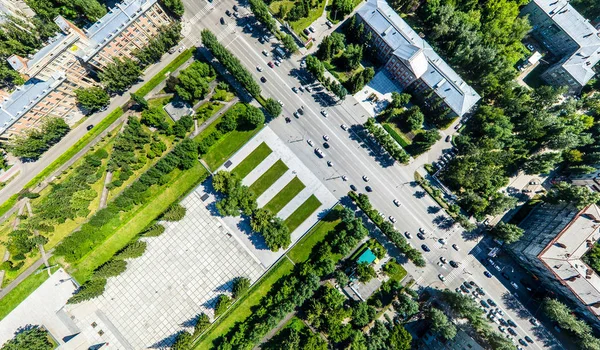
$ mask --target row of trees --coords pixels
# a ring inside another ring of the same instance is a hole
[[[15,332],[15,336],[2,345],[1,350],[20,350],[24,349],[39,350],[50,350],[54,348],[54,344],[50,340],[50,335],[46,329],[36,325],[28,325],[28,326],[20,328]]]
[[[114,224],[120,220],[120,213],[132,210],[136,206],[144,204],[151,198],[150,187],[156,184],[161,185],[165,183],[168,174],[177,168],[184,170],[191,168],[196,164],[198,155],[198,148],[195,142],[189,139],[185,139],[176,145],[172,151],[158,161],[155,165],[150,168],[128,187],[122,191],[120,195],[108,204],[106,208],[100,210],[93,215],[88,222],[82,225],[79,231],[74,232],[63,240],[56,248],[55,254],[62,256],[69,262],[77,261],[113,233],[111,224]]]
[[[358,205],[361,210],[367,214],[367,215],[401,252],[418,267],[424,267],[426,263],[420,252],[414,248],[410,246],[401,233],[394,229],[393,225],[381,217],[376,209],[373,208],[367,195],[361,193],[357,195],[355,192],[349,192],[350,198]]]
[[[52,146],[61,140],[70,130],[70,128],[62,118],[46,118],[45,120],[39,129],[28,129],[23,136],[17,136],[6,145],[6,149],[15,156],[23,159],[36,160]]]
[[[247,186],[242,185],[242,181],[236,174],[223,171],[219,171],[213,177],[213,186],[216,191],[222,194],[223,197],[218,200],[216,206],[220,214],[224,216],[238,216],[243,214],[251,217],[250,224],[254,231],[260,233],[263,237],[268,248],[273,251],[277,251],[282,248],[287,248],[291,242],[290,232],[283,220],[277,217],[267,209],[257,207],[256,196]]]
[[[400,146],[383,128],[376,124],[374,118],[369,118],[364,125],[365,128],[376,140],[390,155],[394,159],[401,163],[407,164],[410,159],[410,157],[406,151],[400,147]]]
[[[204,29],[201,33],[202,41],[203,45],[210,50],[215,57],[236,79],[250,94],[256,97],[260,96],[261,90],[259,85],[253,78],[251,74],[241,63],[238,58],[233,55],[222,45],[218,41],[215,35],[211,31]]]
[[[337,97],[341,100],[345,99],[345,98],[348,93],[347,89],[341,84],[334,80],[331,80],[328,76],[326,79],[324,72],[325,72],[325,68],[322,62],[316,57],[311,55],[306,57],[305,61],[307,70],[311,73],[330,91]]]
[[[569,332],[575,337],[580,349],[588,350],[599,349],[600,347],[600,339],[595,337],[591,327],[584,321],[577,318],[569,307],[555,299],[548,299],[550,298],[544,300],[543,307],[544,313],[552,320],[556,322],[559,327]]]

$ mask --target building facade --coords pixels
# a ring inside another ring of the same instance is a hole
[[[22,0],[0,0],[0,22],[2,22],[5,18],[10,16],[18,18],[22,20],[28,21],[35,16],[35,12]]]
[[[569,204],[551,204],[545,203],[537,206],[523,221],[519,226],[525,231],[520,240],[508,246],[508,252],[524,267],[547,288],[569,301],[574,312],[579,316],[585,318],[596,327],[600,327],[600,276],[581,259],[600,237],[600,208],[594,203],[581,211]]]
[[[95,83],[90,77],[90,71],[99,72],[115,58],[132,58],[136,50],[145,46],[152,38],[156,37],[163,26],[170,24],[171,20],[156,0],[128,0],[118,4],[88,29],[81,29],[59,15],[54,21],[62,31],[35,54],[28,57],[13,55],[8,58],[8,63],[28,80],[25,86],[10,93],[5,92],[0,95],[4,100],[0,105],[0,139],[6,140],[21,134],[29,127],[36,127],[44,117],[51,116],[62,118],[71,126],[83,117],[83,111],[78,108],[75,89],[92,87]],[[39,91],[45,91],[49,99],[40,99],[36,96],[22,91]],[[22,110],[16,112],[14,106],[21,106]],[[40,85],[33,89],[32,85]]]
[[[453,115],[462,116],[470,111],[480,98],[476,91],[472,88],[442,59],[437,54],[427,42],[422,38],[383,0],[368,0],[357,12],[358,18],[372,34],[372,44],[376,47],[380,60],[385,63],[384,67],[391,77],[403,90],[408,88],[421,93],[432,93],[436,97],[441,107],[449,109]]]
[[[555,86],[567,86],[569,94],[578,94],[595,74],[593,68],[600,59],[600,38],[596,29],[565,0],[532,0],[521,11],[521,16],[527,16],[532,27],[531,34],[554,55],[558,58],[557,62],[547,69],[541,76],[548,84]]]

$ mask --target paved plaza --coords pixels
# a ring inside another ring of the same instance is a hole
[[[174,335],[184,327],[191,329],[195,315],[203,312],[213,318],[214,305],[219,294],[230,293],[233,279],[240,276],[246,276],[254,283],[266,270],[223,224],[219,218],[212,216],[200,199],[203,194],[196,189],[180,203],[188,210],[182,221],[162,223],[167,229],[160,237],[142,238],[149,243],[143,257],[129,260],[127,270],[117,277],[109,278],[106,290],[101,297],[77,305],[65,307],[80,329],[91,338],[102,339],[110,331],[121,345],[116,348],[132,349],[153,348],[163,348],[172,343]],[[93,323],[102,324],[105,334],[98,337],[98,326],[92,327]]]

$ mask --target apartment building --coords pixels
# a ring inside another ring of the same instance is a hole
[[[18,18],[27,21],[34,16],[35,16],[35,12],[22,0],[0,0],[0,23],[3,22],[6,17],[10,16]]]
[[[558,57],[558,61],[546,70],[541,76],[548,84],[555,86],[567,86],[569,94],[579,94],[581,90],[595,74],[593,68],[600,59],[600,38],[596,29],[565,0],[532,0],[521,11],[521,16],[527,16],[532,26],[531,35],[547,48],[553,55]]]
[[[585,263],[582,258],[600,237],[600,208],[594,203],[581,211],[569,204],[560,204],[556,205],[546,203],[536,206],[519,226],[525,231],[520,240],[508,246],[507,250],[513,257],[548,289],[568,300],[573,310],[578,316],[586,318],[594,327],[600,327],[600,276]]]
[[[16,70],[29,80],[25,86],[9,94],[0,94],[4,101],[0,106],[0,110],[13,111],[12,105],[28,106],[27,113],[35,113],[31,120],[19,120],[25,113],[0,116],[0,138],[6,139],[22,133],[24,125],[34,126],[39,124],[39,119],[49,115],[62,118],[71,126],[85,115],[77,106],[75,90],[92,86],[94,82],[90,77],[90,71],[101,71],[114,58],[131,58],[136,50],[143,47],[153,38],[157,36],[161,27],[172,21],[156,0],[126,0],[108,11],[108,13],[87,29],[81,29],[59,15],[54,21],[61,30],[48,44],[33,55],[24,58],[14,54],[8,58],[8,63]],[[46,104],[44,99],[37,99],[34,95],[21,92],[27,90],[49,90],[55,93],[47,92],[53,99]],[[61,84],[56,84],[58,76],[62,76]],[[56,93],[61,97],[56,101]],[[41,86],[34,89],[32,85]],[[33,103],[41,106],[30,106]]]
[[[480,98],[476,91],[467,84],[432,48],[426,41],[422,38],[383,0],[368,0],[357,12],[358,18],[372,34],[373,42],[386,70],[402,89],[409,89],[424,94],[433,93],[443,108],[448,108],[454,116],[462,116],[470,111]]]

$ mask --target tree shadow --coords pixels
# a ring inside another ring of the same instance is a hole
[[[217,292],[223,293],[224,292],[231,292],[233,285],[233,283],[234,279],[231,279],[231,280],[220,285],[216,287],[215,287],[214,291]]]
[[[415,198],[420,199],[424,198],[426,196],[426,192],[424,191],[416,191],[413,195]]]
[[[202,306],[206,308],[207,309],[214,309],[214,308],[219,297],[220,296],[216,296],[208,300],[203,303],[202,302]]]
[[[179,331],[164,338],[153,344],[149,346],[149,348],[154,349],[167,349],[171,347],[174,343],[178,335],[184,331]]]
[[[530,314],[526,308],[509,292],[505,292],[502,296],[502,300],[504,301],[506,308],[511,310],[515,312],[519,318],[529,318]]]
[[[196,324],[199,317],[199,315],[196,315],[191,318],[182,322],[180,325],[180,326],[188,328],[194,327]]]
[[[381,167],[386,168],[394,165],[395,161],[364,129],[361,125],[351,125],[350,128],[350,139],[356,141],[360,147],[367,151],[369,155],[375,159],[379,163]]]
[[[439,229],[448,230],[454,225],[454,220],[451,218],[445,215],[438,215],[432,221]]]
[[[431,214],[435,214],[439,212],[441,209],[440,207],[436,206],[429,206],[427,209],[427,213]]]

